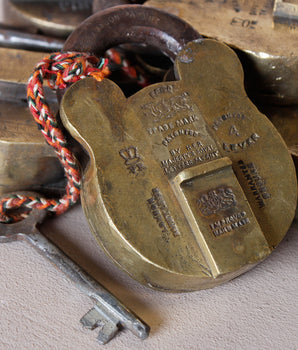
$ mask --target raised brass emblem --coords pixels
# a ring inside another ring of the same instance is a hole
[[[117,85],[107,79],[99,83],[90,78],[85,79],[71,86],[64,96],[61,106],[61,116],[65,126],[89,153],[90,161],[84,173],[82,197],[82,203],[91,228],[98,242],[120,267],[137,280],[147,286],[165,291],[185,291],[209,288],[236,277],[267,257],[283,238],[294,216],[297,197],[297,186],[294,165],[283,140],[268,119],[258,111],[248,98],[243,87],[243,70],[235,53],[228,46],[212,40],[200,40],[188,43],[175,60],[176,81],[154,84],[127,98]]]

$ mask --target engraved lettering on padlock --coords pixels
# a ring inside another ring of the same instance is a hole
[[[194,123],[195,121],[199,121],[199,119],[197,115],[190,115],[175,121],[175,125],[173,122],[166,123],[158,126],[154,126],[151,128],[147,129],[149,135],[152,135],[157,133],[158,132],[162,133],[168,130],[174,129],[176,127],[180,127]]]
[[[174,92],[174,85],[165,85],[163,86],[159,86],[159,87],[155,89],[151,92],[148,94],[153,98],[157,98],[160,94],[169,93],[173,94]]]
[[[227,124],[226,132],[227,136],[234,137],[234,136],[239,137],[244,134],[247,134],[246,129],[245,123],[249,118],[243,113],[225,113],[218,118],[214,120],[212,127],[214,131],[219,131],[220,128],[225,128]],[[237,152],[243,150],[252,145],[256,143],[260,137],[257,133],[251,133],[251,135],[242,140],[238,142],[230,143],[232,142],[224,142],[222,145],[223,149],[228,152]],[[238,122],[238,124],[235,123]]]
[[[258,21],[253,20],[245,19],[238,17],[233,17],[233,18],[230,23],[233,26],[239,26],[243,28],[255,29],[256,25],[257,25]]]
[[[249,185],[251,191],[254,196],[256,201],[258,204],[259,208],[263,208],[266,204],[264,200],[268,200],[271,196],[266,186],[266,183],[265,179],[261,177],[258,170],[256,166],[253,162],[246,164],[243,160],[239,160],[241,161],[238,161],[239,166],[242,171],[243,175],[247,181]]]
[[[160,133],[173,129],[174,129],[174,125],[171,121],[170,123],[166,123],[158,126],[154,126],[148,129],[147,130],[148,134],[151,135],[155,134],[159,132]]]
[[[230,127],[229,134],[230,135],[240,136],[240,133],[236,126],[234,124]]]
[[[157,222],[159,226],[163,229],[162,233],[168,233],[169,230],[173,235],[175,237],[179,236],[180,234],[179,230],[174,220],[169,211],[168,207],[160,190],[156,187],[156,188],[152,189],[152,197],[149,199],[147,201],[150,206],[150,209],[153,216]],[[168,236],[163,236],[166,237]]]
[[[162,142],[163,145],[167,147],[168,147],[171,142],[177,137],[186,135],[185,136],[197,137],[200,135],[199,131],[191,129],[178,129],[167,135]]]
[[[201,141],[196,141],[198,142],[192,144],[185,147],[186,151],[187,152],[181,153],[181,148],[178,155],[177,152],[173,153],[173,149],[170,153],[172,157],[161,161],[161,166],[165,174],[168,174],[183,170],[189,166],[198,164],[198,163],[218,158],[220,154],[213,144],[207,145],[203,145]]]
[[[211,229],[214,236],[217,237],[221,236],[226,233],[228,233],[242,226],[246,225],[250,223],[250,221],[245,211],[241,212],[239,212],[235,214],[225,217],[224,218],[209,225]]]
[[[253,133],[251,136],[244,140],[240,142],[236,143],[231,143],[231,144],[223,142],[223,149],[228,152],[235,152],[243,150],[252,145],[256,143],[260,137],[257,133]]]
[[[212,126],[212,127],[216,132],[220,126],[226,121],[231,119],[242,120],[246,119],[248,117],[241,113],[228,113],[224,114],[215,120]]]
[[[179,127],[190,124],[194,123],[195,121],[199,121],[199,119],[197,115],[191,115],[186,117],[175,121],[177,127]]]

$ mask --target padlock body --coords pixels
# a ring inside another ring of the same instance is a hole
[[[267,257],[284,236],[294,216],[297,193],[295,172],[292,160],[282,139],[270,122],[256,108],[247,97],[243,87],[243,73],[241,65],[233,51],[223,44],[210,40],[191,42],[180,52],[175,62],[177,81],[161,83],[149,86],[127,99],[116,85],[108,80],[98,83],[89,78],[73,85],[64,96],[61,108],[63,122],[73,135],[86,149],[90,156],[90,162],[84,174],[83,189],[83,206],[92,230],[102,247],[131,276],[147,286],[164,291],[186,291],[212,287],[239,275]]]

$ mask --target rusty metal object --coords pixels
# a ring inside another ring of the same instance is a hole
[[[180,49],[189,41],[201,37],[198,32],[185,22],[176,17],[170,15],[166,12],[151,8],[145,8],[140,5],[118,6],[117,9],[111,8],[93,15],[73,32],[71,36],[65,41],[64,50],[71,50],[85,52],[90,52],[101,57],[107,49],[125,43],[135,43],[144,44],[158,48],[163,53],[174,60]],[[100,34],[100,40],[97,39]]]
[[[8,29],[0,29],[0,47],[13,48],[28,50],[42,52],[61,51],[62,47],[63,47],[64,41],[55,38],[43,36],[35,34],[30,34],[19,31]]]
[[[149,0],[144,4],[165,10],[182,18],[194,26],[202,35],[222,41],[234,48],[241,50],[241,60],[245,70],[248,89],[254,94],[261,95],[261,98],[271,102],[286,104],[298,104],[298,23],[297,19],[298,5],[295,1],[284,1],[280,0],[270,1],[265,0],[257,1],[234,1],[178,0],[167,1],[161,0]]]
[[[91,17],[69,37],[65,45],[66,50],[85,50],[100,54],[108,47],[124,41],[137,42],[144,40],[158,46],[172,58],[178,53],[175,63],[176,81],[154,84],[126,99],[118,86],[106,79],[100,84],[89,78],[73,85],[65,94],[60,108],[63,124],[88,152],[91,160],[84,173],[82,203],[91,228],[100,246],[131,276],[147,286],[164,291],[181,291],[209,288],[235,277],[248,270],[271,253],[284,236],[294,216],[297,197],[297,186],[294,165],[281,137],[265,116],[260,113],[247,97],[243,85],[243,70],[234,52],[229,47],[212,40],[196,40],[183,47],[179,40],[156,40],[154,33],[166,31],[144,29],[145,36],[135,29],[139,17],[143,28],[150,18],[161,25],[167,22],[164,13],[150,16],[148,11],[157,10],[141,8],[143,16],[129,16],[129,9],[113,9]],[[123,14],[126,20],[118,35],[106,36],[112,26],[102,31],[106,23],[118,24]],[[170,28],[171,34],[160,38],[169,38],[177,28],[172,21]],[[174,45],[163,46],[167,42]]]
[[[32,72],[34,65],[44,57],[44,53],[37,53],[26,51],[0,48],[0,57],[1,61],[6,63],[0,67],[0,117],[1,122],[0,135],[0,160],[1,164],[0,173],[0,194],[10,191],[21,190],[33,190],[45,192],[51,191],[56,192],[62,189],[63,185],[64,174],[63,169],[54,151],[45,141],[41,133],[37,128],[36,124],[28,108],[26,100],[26,87],[28,78]],[[48,88],[47,95],[53,111],[57,110],[56,98],[52,91]]]

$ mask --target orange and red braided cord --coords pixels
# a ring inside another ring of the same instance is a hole
[[[34,71],[29,80],[27,90],[28,104],[31,112],[46,140],[54,149],[64,168],[67,180],[66,193],[61,199],[49,199],[38,197],[25,196],[17,194],[0,199],[0,222],[5,223],[15,222],[22,219],[27,214],[10,214],[11,210],[22,208],[29,210],[34,208],[39,209],[44,209],[59,214],[64,212],[79,199],[81,184],[81,177],[77,160],[67,146],[65,137],[58,127],[56,118],[51,112],[44,95],[43,81],[48,79],[48,85],[54,90],[66,88],[70,84],[88,76],[92,77],[99,81],[110,74],[106,59],[101,59],[84,53],[71,52],[67,53],[55,53],[48,56],[38,63]]]

